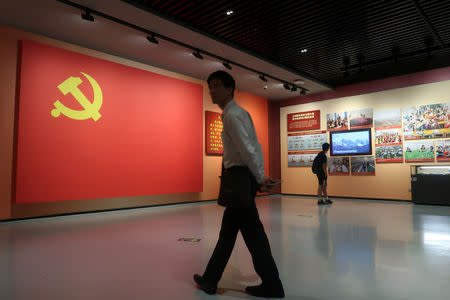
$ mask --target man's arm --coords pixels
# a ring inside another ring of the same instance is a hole
[[[265,172],[264,167],[264,160],[261,146],[256,138],[256,133],[253,124],[249,115],[246,113],[233,116],[235,118],[230,118],[230,132],[233,136],[233,143],[237,148],[241,154],[241,158],[247,165],[251,172],[254,176],[259,186],[258,189],[261,192],[268,192],[277,185],[281,183],[281,180],[277,180],[264,176]],[[254,134],[256,141],[251,138]]]
[[[243,114],[238,114],[231,117],[230,120],[230,126],[232,137],[233,144],[235,145],[241,155],[241,159],[245,162],[250,170],[254,176],[258,184],[263,184],[264,180],[264,159],[263,159],[261,146],[258,141],[254,142],[252,140],[251,135],[256,134],[251,131],[255,131],[252,125],[251,120],[247,120],[251,117]]]

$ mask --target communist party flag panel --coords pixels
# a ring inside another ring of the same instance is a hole
[[[202,133],[203,93],[201,85],[161,75],[38,43],[24,40],[21,49],[17,151],[15,198],[16,203],[42,202],[190,192],[202,192],[203,137]]]

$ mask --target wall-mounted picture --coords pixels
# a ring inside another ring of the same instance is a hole
[[[310,154],[309,154],[288,153],[288,167],[301,167],[312,166],[314,159],[317,154],[318,153]]]
[[[292,113],[287,115],[287,128],[288,132],[297,131],[309,130],[320,129],[320,110],[311,111]]]
[[[339,113],[335,113],[327,114],[327,128],[329,131],[336,130],[344,130],[348,129],[348,116],[347,112],[337,112]]]
[[[364,129],[330,132],[330,156],[340,156],[363,155],[367,155],[372,154],[372,145],[371,130],[369,127]]]
[[[424,162],[434,161],[435,154],[434,151],[434,144],[432,140],[421,140],[419,141],[405,141],[404,146],[405,150],[404,154],[405,158],[405,162],[419,162],[426,161]]]
[[[366,108],[368,109],[364,109],[352,111],[349,112],[350,125],[350,129],[364,128],[368,128],[373,126],[373,109],[371,108]]]
[[[394,110],[376,111],[374,113],[374,125],[375,129],[391,128],[395,128],[400,127],[401,129],[401,110],[399,109],[392,109]]]
[[[349,157],[334,157],[328,159],[328,171],[329,175],[349,175],[350,171],[350,168]]]
[[[327,136],[326,131],[314,131],[316,132],[294,133],[289,133],[287,138],[288,144],[288,151],[309,150],[321,150],[322,144],[327,142]]]
[[[397,145],[402,144],[402,137],[401,128],[393,128],[389,129],[375,130],[375,145]]]
[[[439,104],[424,105],[415,107],[410,107],[402,109],[402,119],[404,135],[404,140],[433,138],[446,137],[450,137],[450,123],[449,119],[450,109],[450,103],[441,103]]]
[[[375,161],[373,156],[364,156],[362,157],[351,157],[351,171],[352,175],[375,175]]]
[[[450,139],[444,139],[442,140],[437,140],[435,141],[436,145],[436,158],[437,162],[446,162],[450,161]]]
[[[403,147],[400,143],[400,145],[392,145],[380,146],[376,146],[375,151],[376,162],[379,163],[403,162]]]

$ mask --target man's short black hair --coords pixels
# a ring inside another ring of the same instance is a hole
[[[225,88],[232,88],[232,94],[234,94],[235,86],[235,81],[231,75],[224,71],[217,71],[211,74],[210,74],[207,80],[208,85],[212,79],[219,79],[223,84]]]
[[[330,144],[328,143],[324,143],[322,146],[322,150],[325,151],[326,151],[330,148]]]

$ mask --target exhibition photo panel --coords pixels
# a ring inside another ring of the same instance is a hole
[[[450,102],[446,103],[441,103],[408,107],[402,109],[402,119],[404,135],[405,140],[440,138],[450,137]]]
[[[377,111],[374,113],[375,135],[375,151],[376,163],[399,163],[403,162],[403,137],[401,127],[401,109],[392,109],[394,110]]]
[[[450,162],[450,139],[440,139],[442,140],[437,140],[435,141],[436,143],[435,147],[436,151],[436,161],[439,162]]]
[[[348,114],[350,121],[350,129],[367,128],[369,128],[373,126],[373,109],[371,108],[367,108],[365,109],[350,111]]]
[[[434,148],[434,140],[419,140],[417,141],[405,141],[405,162],[434,162],[435,157]]]
[[[333,113],[328,113],[327,116],[327,129],[328,131],[337,130],[344,130],[348,129],[349,125],[348,124],[348,113],[346,112],[337,112]]]
[[[363,156],[361,157],[351,157],[351,171],[352,175],[375,175],[375,160],[373,156]]]
[[[350,161],[349,157],[333,157],[329,158],[327,163],[328,165],[328,174],[331,175],[349,175],[350,173]]]

